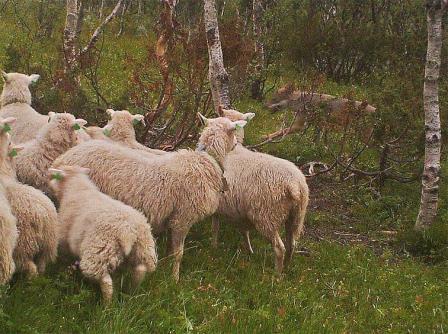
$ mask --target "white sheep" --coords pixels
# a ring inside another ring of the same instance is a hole
[[[265,154],[250,151],[239,144],[234,149],[226,155],[223,164],[224,174],[230,190],[223,193],[217,213],[224,215],[230,220],[236,223],[239,229],[245,237],[245,241],[250,252],[252,252],[249,236],[249,228],[252,226],[271,242],[276,256],[275,260],[276,268],[280,273],[290,262],[295,248],[295,242],[302,232],[304,225],[304,220],[308,203],[309,192],[305,177],[301,171],[291,162]],[[220,221],[213,217],[214,244],[217,245],[217,235]],[[283,225],[286,230],[286,248],[280,236],[280,230]],[[207,120],[203,118],[206,125],[213,124],[219,124],[223,118]],[[216,131],[222,131],[221,127],[215,127]]]
[[[141,150],[148,153],[156,155],[164,155],[169,153],[162,150],[152,149],[141,144],[136,140],[134,125],[140,122],[144,125],[144,116],[139,114],[131,115],[128,110],[124,110],[116,111],[112,109],[107,109],[106,112],[110,115],[111,119],[108,123],[104,128],[103,133],[107,136],[114,141],[129,147],[135,149]]]
[[[5,118],[10,117],[14,117],[17,119],[14,127],[14,131],[11,133],[12,139],[15,144],[23,143],[35,138],[38,132],[48,121],[48,116],[40,114],[31,107],[31,93],[29,89],[29,84],[36,82],[39,78],[38,74],[27,75],[19,73],[6,73],[2,71],[1,74],[4,81],[4,85],[0,100],[1,107],[0,112],[0,117]]]
[[[174,255],[173,277],[178,281],[180,264],[183,254],[184,242],[187,234],[192,225],[213,214],[217,209],[220,195],[224,188],[223,171],[219,165],[227,152],[231,150],[236,143],[234,133],[237,125],[244,126],[246,122],[232,122],[226,119],[222,125],[226,130],[226,137],[219,141],[219,147],[212,149],[215,153],[214,158],[207,153],[182,150],[151,159],[146,158],[137,152],[128,148],[101,140],[93,140],[81,144],[71,149],[57,159],[54,164],[55,169],[62,165],[76,165],[90,169],[89,176],[101,191],[143,212],[147,217],[154,233],[158,234],[164,231],[168,231],[169,240],[167,250]],[[203,135],[207,136],[208,130],[204,129]],[[208,145],[214,145],[215,141],[209,141]]]
[[[0,284],[5,284],[10,280],[15,271],[15,264],[13,258],[13,254],[16,244],[18,235],[17,226],[17,221],[11,210],[9,203],[6,197],[6,192],[0,181]],[[0,121],[0,126],[2,133],[6,123],[8,128],[14,122],[14,118],[8,118]],[[0,175],[2,175],[5,165],[0,163]],[[1,153],[1,155],[8,154],[5,152]],[[5,148],[0,147],[0,151]]]
[[[32,186],[41,190],[47,194],[51,194],[48,184],[47,175],[48,169],[56,158],[70,148],[76,145],[78,141],[77,130],[80,130],[87,122],[82,119],[77,119],[72,115],[68,113],[57,113],[49,112],[49,121],[39,132],[36,138],[23,144],[23,149],[20,155],[15,159],[17,176],[19,181]]]
[[[9,203],[5,195],[5,188],[0,184],[0,285],[5,284],[10,280],[15,271],[15,265],[13,257],[13,253],[17,242],[18,233],[17,228],[17,222],[15,217],[12,213]]]
[[[5,131],[3,126],[0,136],[0,183],[5,191],[5,196],[10,205],[12,214],[16,217],[17,221],[18,238],[13,256],[17,271],[33,276],[44,272],[47,264],[54,261],[57,255],[58,235],[58,223],[56,210],[50,199],[45,196],[42,192],[32,187],[23,184],[17,181],[14,169],[13,159],[19,148],[12,147],[9,131]],[[15,118],[9,118],[11,124]],[[8,130],[11,128],[8,124]]]
[[[113,291],[113,284],[111,275],[123,262],[132,267],[134,284],[138,285],[143,279],[147,271],[154,272],[157,262],[157,257],[154,240],[151,233],[151,228],[147,223],[144,215],[131,207],[120,202],[102,193],[98,189],[88,178],[88,170],[80,167],[62,166],[58,169],[49,169],[51,179],[50,184],[59,201],[59,216],[61,223],[61,238],[73,255],[80,258],[80,269],[84,276],[99,283],[105,303],[111,302]]]

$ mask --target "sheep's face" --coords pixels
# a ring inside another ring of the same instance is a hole
[[[49,112],[49,122],[46,128],[43,129],[44,134],[45,138],[56,145],[63,146],[63,148],[68,148],[74,146],[79,143],[79,139],[78,130],[81,130],[87,122],[82,119],[76,119],[72,114],[66,113],[59,113]]]
[[[236,110],[232,109],[225,109],[221,106],[219,106],[218,111],[219,116],[221,117],[225,117],[231,120],[232,121],[244,121],[248,122],[253,118],[255,117],[255,113],[242,113]],[[237,140],[239,143],[243,143],[244,137],[244,128],[241,127],[236,130],[236,136]]]
[[[107,109],[106,112],[110,115],[111,119],[105,127],[104,132],[110,136],[115,137],[131,137],[135,138],[134,126],[141,122],[145,126],[144,116],[139,114],[133,115],[127,110],[119,110]]]
[[[228,152],[231,152],[237,143],[235,132],[238,128],[242,128],[248,123],[244,120],[232,121],[225,117],[221,117],[214,119],[208,119],[199,114],[201,119],[205,126],[204,130],[202,132],[198,142],[197,151],[205,151],[217,159],[222,160]]]
[[[49,186],[54,192],[59,199],[70,181],[77,177],[87,177],[88,173],[89,173],[89,169],[77,166],[61,166],[57,168],[49,168],[48,172],[49,182]]]
[[[11,141],[10,133],[12,126],[16,119],[11,117],[4,119],[0,120],[0,167],[2,173],[8,175],[15,175],[13,163],[13,159],[23,147],[14,145]]]
[[[19,103],[24,103],[31,104],[31,93],[29,87],[30,85],[38,80],[40,76],[37,74],[28,75],[19,73],[6,73],[2,71],[1,73],[4,83],[4,87],[0,99],[2,107],[8,104],[19,102]]]

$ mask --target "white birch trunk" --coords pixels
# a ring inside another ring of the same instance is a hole
[[[425,125],[425,148],[424,169],[422,177],[422,186],[420,207],[415,227],[418,230],[423,229],[429,226],[434,222],[437,212],[439,188],[441,148],[441,130],[438,93],[438,84],[441,62],[442,40],[443,35],[442,24],[443,15],[448,1],[434,0],[427,1],[427,34],[428,38],[423,95],[424,101]]]
[[[229,76],[225,69],[223,61],[223,57],[219,33],[217,14],[215,6],[215,0],[204,0],[204,18],[206,35],[209,57],[209,78],[215,110],[217,112],[220,105],[224,106],[226,108],[230,108],[229,85]]]
[[[65,58],[65,68],[64,66],[65,73],[74,73],[76,70],[78,62],[78,30],[80,26],[79,19],[80,10],[82,6],[82,0],[67,0],[66,11],[66,19],[64,31],[64,35],[63,46]]]

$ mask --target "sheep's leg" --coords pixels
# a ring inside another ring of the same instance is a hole
[[[296,243],[295,240],[294,226],[293,222],[289,221],[287,221],[285,225],[285,231],[286,237],[285,244],[286,250],[285,254],[284,269],[285,269],[290,265],[295,248]]]
[[[33,261],[29,260],[22,265],[22,270],[26,275],[28,278],[32,278],[38,276],[38,270],[36,265]]]
[[[220,222],[218,218],[214,215],[212,217],[212,246],[215,248],[219,247],[218,246],[218,237],[220,226]]]
[[[254,254],[251,244],[249,232],[249,229],[240,226],[239,229],[243,237],[243,244],[245,249],[251,254]]]
[[[113,284],[111,276],[107,274],[101,278],[99,283],[105,305],[109,304],[112,300],[113,290]]]
[[[133,268],[132,281],[134,288],[136,288],[140,285],[144,278],[146,274],[147,270],[146,266],[142,264],[139,264]]]
[[[282,273],[285,254],[285,247],[281,238],[278,232],[275,232],[271,241],[272,245],[273,246],[276,258],[275,259],[275,266],[278,273]]]
[[[37,261],[37,269],[39,274],[44,274],[46,269],[47,262],[45,258],[45,257],[41,256]]]
[[[180,264],[183,256],[185,239],[188,231],[177,231],[173,230],[172,233],[172,246],[174,257],[173,271],[172,272],[174,280],[177,282],[179,281]]]
[[[166,234],[167,234],[166,251],[165,256],[168,257],[172,255],[173,254],[172,243],[172,233],[171,229],[167,229]]]

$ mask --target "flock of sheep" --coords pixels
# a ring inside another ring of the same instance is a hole
[[[112,273],[122,264],[132,271],[133,282],[138,285],[148,271],[154,271],[158,263],[154,235],[167,231],[167,254],[174,257],[173,278],[178,280],[185,239],[192,225],[212,215],[213,245],[218,243],[219,221],[216,214],[225,215],[242,234],[248,251],[252,252],[248,230],[253,227],[272,244],[275,254],[275,267],[280,273],[291,261],[296,241],[303,229],[309,194],[305,177],[295,165],[285,160],[246,149],[242,144],[244,136],[243,127],[256,115],[219,108],[219,118],[209,119],[199,115],[204,125],[195,151],[182,149],[175,152],[167,152],[146,147],[136,141],[134,125],[143,120],[143,115],[133,115],[126,111],[107,110],[111,119],[105,127],[85,127],[86,121],[67,113],[50,113],[46,116],[38,113],[31,107],[30,83],[37,81],[40,76],[1,72],[4,82],[0,104],[0,284],[6,284],[15,272],[22,272],[29,276],[44,272],[47,264],[56,260],[58,251],[70,253],[80,259],[79,266],[83,275],[99,284],[105,302],[110,302],[113,291]],[[285,242],[280,237],[281,226],[285,227]]]

